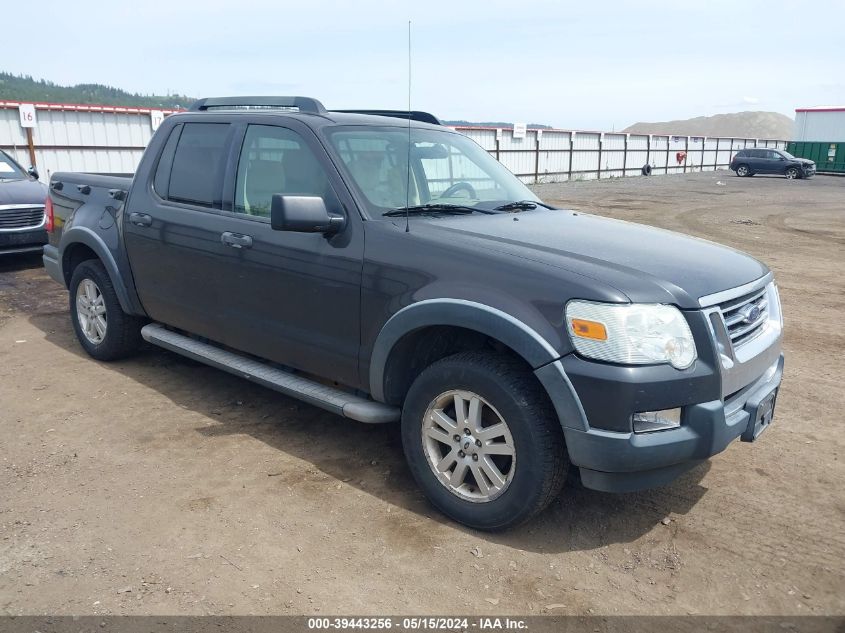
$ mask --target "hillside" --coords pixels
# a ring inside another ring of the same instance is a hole
[[[24,102],[42,102],[92,104],[162,108],[188,107],[195,99],[182,95],[174,95],[162,96],[133,94],[117,88],[98,84],[80,84],[72,86],[63,86],[44,80],[36,80],[29,76],[18,76],[0,71],[0,100],[6,100]]]
[[[663,122],[638,122],[622,130],[627,133],[670,134],[687,136],[736,137],[778,139],[792,139],[794,120],[780,113],[760,111],[750,111],[737,113],[721,114],[707,117],[703,116],[689,119]]]

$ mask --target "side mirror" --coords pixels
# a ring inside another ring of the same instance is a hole
[[[273,194],[271,208],[271,227],[275,230],[310,233],[322,233],[327,234],[339,232],[345,225],[345,217],[331,215],[327,210],[324,199],[318,196],[306,196]]]
[[[27,172],[31,177],[37,180],[39,179],[39,173],[35,167],[31,165],[27,171]]]

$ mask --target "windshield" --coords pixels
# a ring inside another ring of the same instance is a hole
[[[330,142],[340,156],[350,176],[366,200],[374,217],[380,216],[386,211],[418,205],[455,205],[490,210],[505,203],[517,201],[538,201],[537,197],[510,172],[482,148],[466,136],[453,132],[415,128],[411,129],[411,174],[408,178],[408,129],[396,127],[347,127],[332,129],[329,133]]]
[[[0,180],[18,180],[27,178],[26,174],[14,160],[4,152],[0,151]]]
[[[795,157],[789,153],[783,150],[780,150],[780,154],[790,160],[795,159]]]

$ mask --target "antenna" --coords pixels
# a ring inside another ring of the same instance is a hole
[[[406,221],[405,232],[409,232],[409,213],[410,197],[411,175],[411,122],[412,118],[411,101],[411,22],[409,19],[408,24],[408,139],[407,162],[406,200],[405,215]]]

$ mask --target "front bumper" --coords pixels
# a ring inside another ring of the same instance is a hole
[[[27,253],[34,252],[40,252],[44,244],[48,243],[48,235],[46,230],[42,228],[37,228],[29,230],[0,231],[0,255],[6,255]]]
[[[722,451],[738,437],[751,442],[755,436],[756,408],[764,398],[779,386],[782,378],[784,359],[782,353],[775,363],[755,381],[725,400],[717,400],[689,405],[683,408],[681,426],[675,429],[640,434],[631,432],[623,433],[593,428],[585,429],[563,428],[571,461],[580,468],[582,481],[586,487],[609,492],[624,492],[664,485],[702,461]]]
[[[628,366],[589,360],[572,353],[535,370],[535,374],[544,386],[560,419],[571,462],[581,469],[582,481],[587,487],[607,491],[632,491],[666,484],[701,461],[721,451],[738,437],[751,442],[769,424],[783,370],[782,321],[779,297],[771,272],[748,284],[699,298],[701,309],[684,311],[699,357],[688,369],[678,370],[667,364]],[[680,427],[644,433],[635,433],[631,417],[636,413],[681,408]],[[754,327],[737,326],[736,312],[751,305],[758,309]]]

